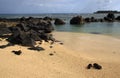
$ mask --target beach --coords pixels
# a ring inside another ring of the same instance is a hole
[[[52,48],[50,48],[50,43],[44,42],[40,46],[44,48],[45,49],[44,51],[40,51],[28,50],[27,47],[25,47],[17,45],[4,48],[5,49],[0,49],[0,62],[1,60],[0,67],[0,77],[3,78],[116,78],[120,77],[120,56],[120,48],[119,50],[120,43],[120,39],[109,36],[92,34],[79,33],[65,32],[53,32],[53,35],[55,38],[63,43],[62,45],[58,42],[54,43]],[[102,67],[102,69],[98,70],[93,68],[89,69],[86,69],[87,65],[91,63],[91,64],[96,63],[97,63],[101,65]],[[11,52],[14,50],[21,50],[22,52],[22,54],[18,56]],[[4,40],[1,40],[0,42],[1,44],[0,45],[4,45],[8,43]]]

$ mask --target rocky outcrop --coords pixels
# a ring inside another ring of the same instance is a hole
[[[104,20],[110,22],[114,22],[115,20],[115,15],[112,13],[108,13],[108,14],[105,18],[104,16]]]
[[[64,21],[58,18],[56,18],[54,24],[57,25],[64,25],[66,23]]]
[[[83,20],[82,16],[75,16],[77,17],[73,17],[70,21],[70,24],[79,24],[77,25],[81,24],[84,24],[84,18]]]
[[[54,27],[53,27],[51,22],[47,20],[32,18],[34,17],[24,18],[24,17],[19,20],[20,21],[16,26],[8,27],[4,24],[0,24],[1,28],[0,29],[0,37],[3,37],[5,33],[6,34],[12,34],[6,37],[7,38],[7,42],[8,41],[12,44],[17,44],[25,46],[29,46],[34,47],[34,46],[36,43],[36,41],[40,41],[41,42],[43,40],[47,42],[50,41],[55,41],[55,37],[54,39],[53,36],[51,33],[54,29]]]

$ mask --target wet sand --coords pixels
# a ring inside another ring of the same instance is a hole
[[[120,77],[120,73],[119,75],[120,69],[120,48],[119,50],[120,43],[120,39],[114,38],[109,36],[90,34],[77,33],[59,32],[55,32],[53,33],[56,39],[61,41],[65,44],[62,45],[58,43],[58,42],[52,45],[53,47],[54,48],[50,48],[51,45],[48,43],[44,43],[40,46],[42,47],[46,50],[37,52],[39,51],[28,50],[27,47],[24,47],[16,45],[14,46],[8,47],[4,49],[0,49],[0,77],[3,78],[116,78]],[[89,63],[94,64],[92,63],[97,63],[101,65],[102,67],[102,69],[101,70],[91,69],[86,69],[86,67]],[[18,56],[11,52],[13,50],[21,50],[22,52],[22,54]],[[7,44],[7,42],[3,40],[2,40],[0,45]]]

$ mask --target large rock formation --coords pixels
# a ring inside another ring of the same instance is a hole
[[[56,18],[54,24],[57,25],[62,25],[66,23],[62,20],[58,18]]]
[[[70,24],[84,24],[84,18],[83,20],[82,16],[75,16],[77,17],[73,17],[70,21]]]
[[[36,43],[36,41],[40,41],[44,40],[45,41],[49,41],[49,40],[53,41],[55,40],[52,35],[51,33],[54,29],[54,28],[51,23],[50,21],[42,20],[42,19],[36,22],[35,20],[39,20],[31,17],[29,18],[23,18],[19,20],[21,22],[19,23],[15,26],[10,27],[2,26],[0,27],[4,27],[0,29],[2,31],[4,28],[4,32],[0,32],[1,35],[7,34],[11,33],[11,36],[10,34],[8,38],[7,36],[7,39],[10,43],[15,44],[17,44],[25,46],[31,46],[33,47]]]

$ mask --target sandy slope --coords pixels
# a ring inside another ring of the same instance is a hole
[[[27,47],[15,46],[8,47],[4,49],[0,49],[0,78],[119,78],[120,76],[119,71],[120,73],[120,50],[119,48],[120,44],[120,40],[118,39],[106,36],[96,35],[85,34],[75,33],[55,32],[54,34],[55,38],[64,42],[64,45],[60,45],[59,43],[55,43],[52,48],[48,47],[51,45],[47,43],[42,44],[41,46],[47,50],[43,51],[39,51],[41,52],[36,51],[32,51],[27,49]],[[94,63],[96,62],[103,66],[103,69],[101,70],[97,70],[93,69],[87,70],[86,67],[89,63]],[[13,50],[22,50],[22,54],[19,56],[16,55],[11,52]],[[0,41],[0,45],[7,44],[7,42],[5,41]],[[55,54],[52,56],[48,55],[51,53]]]

